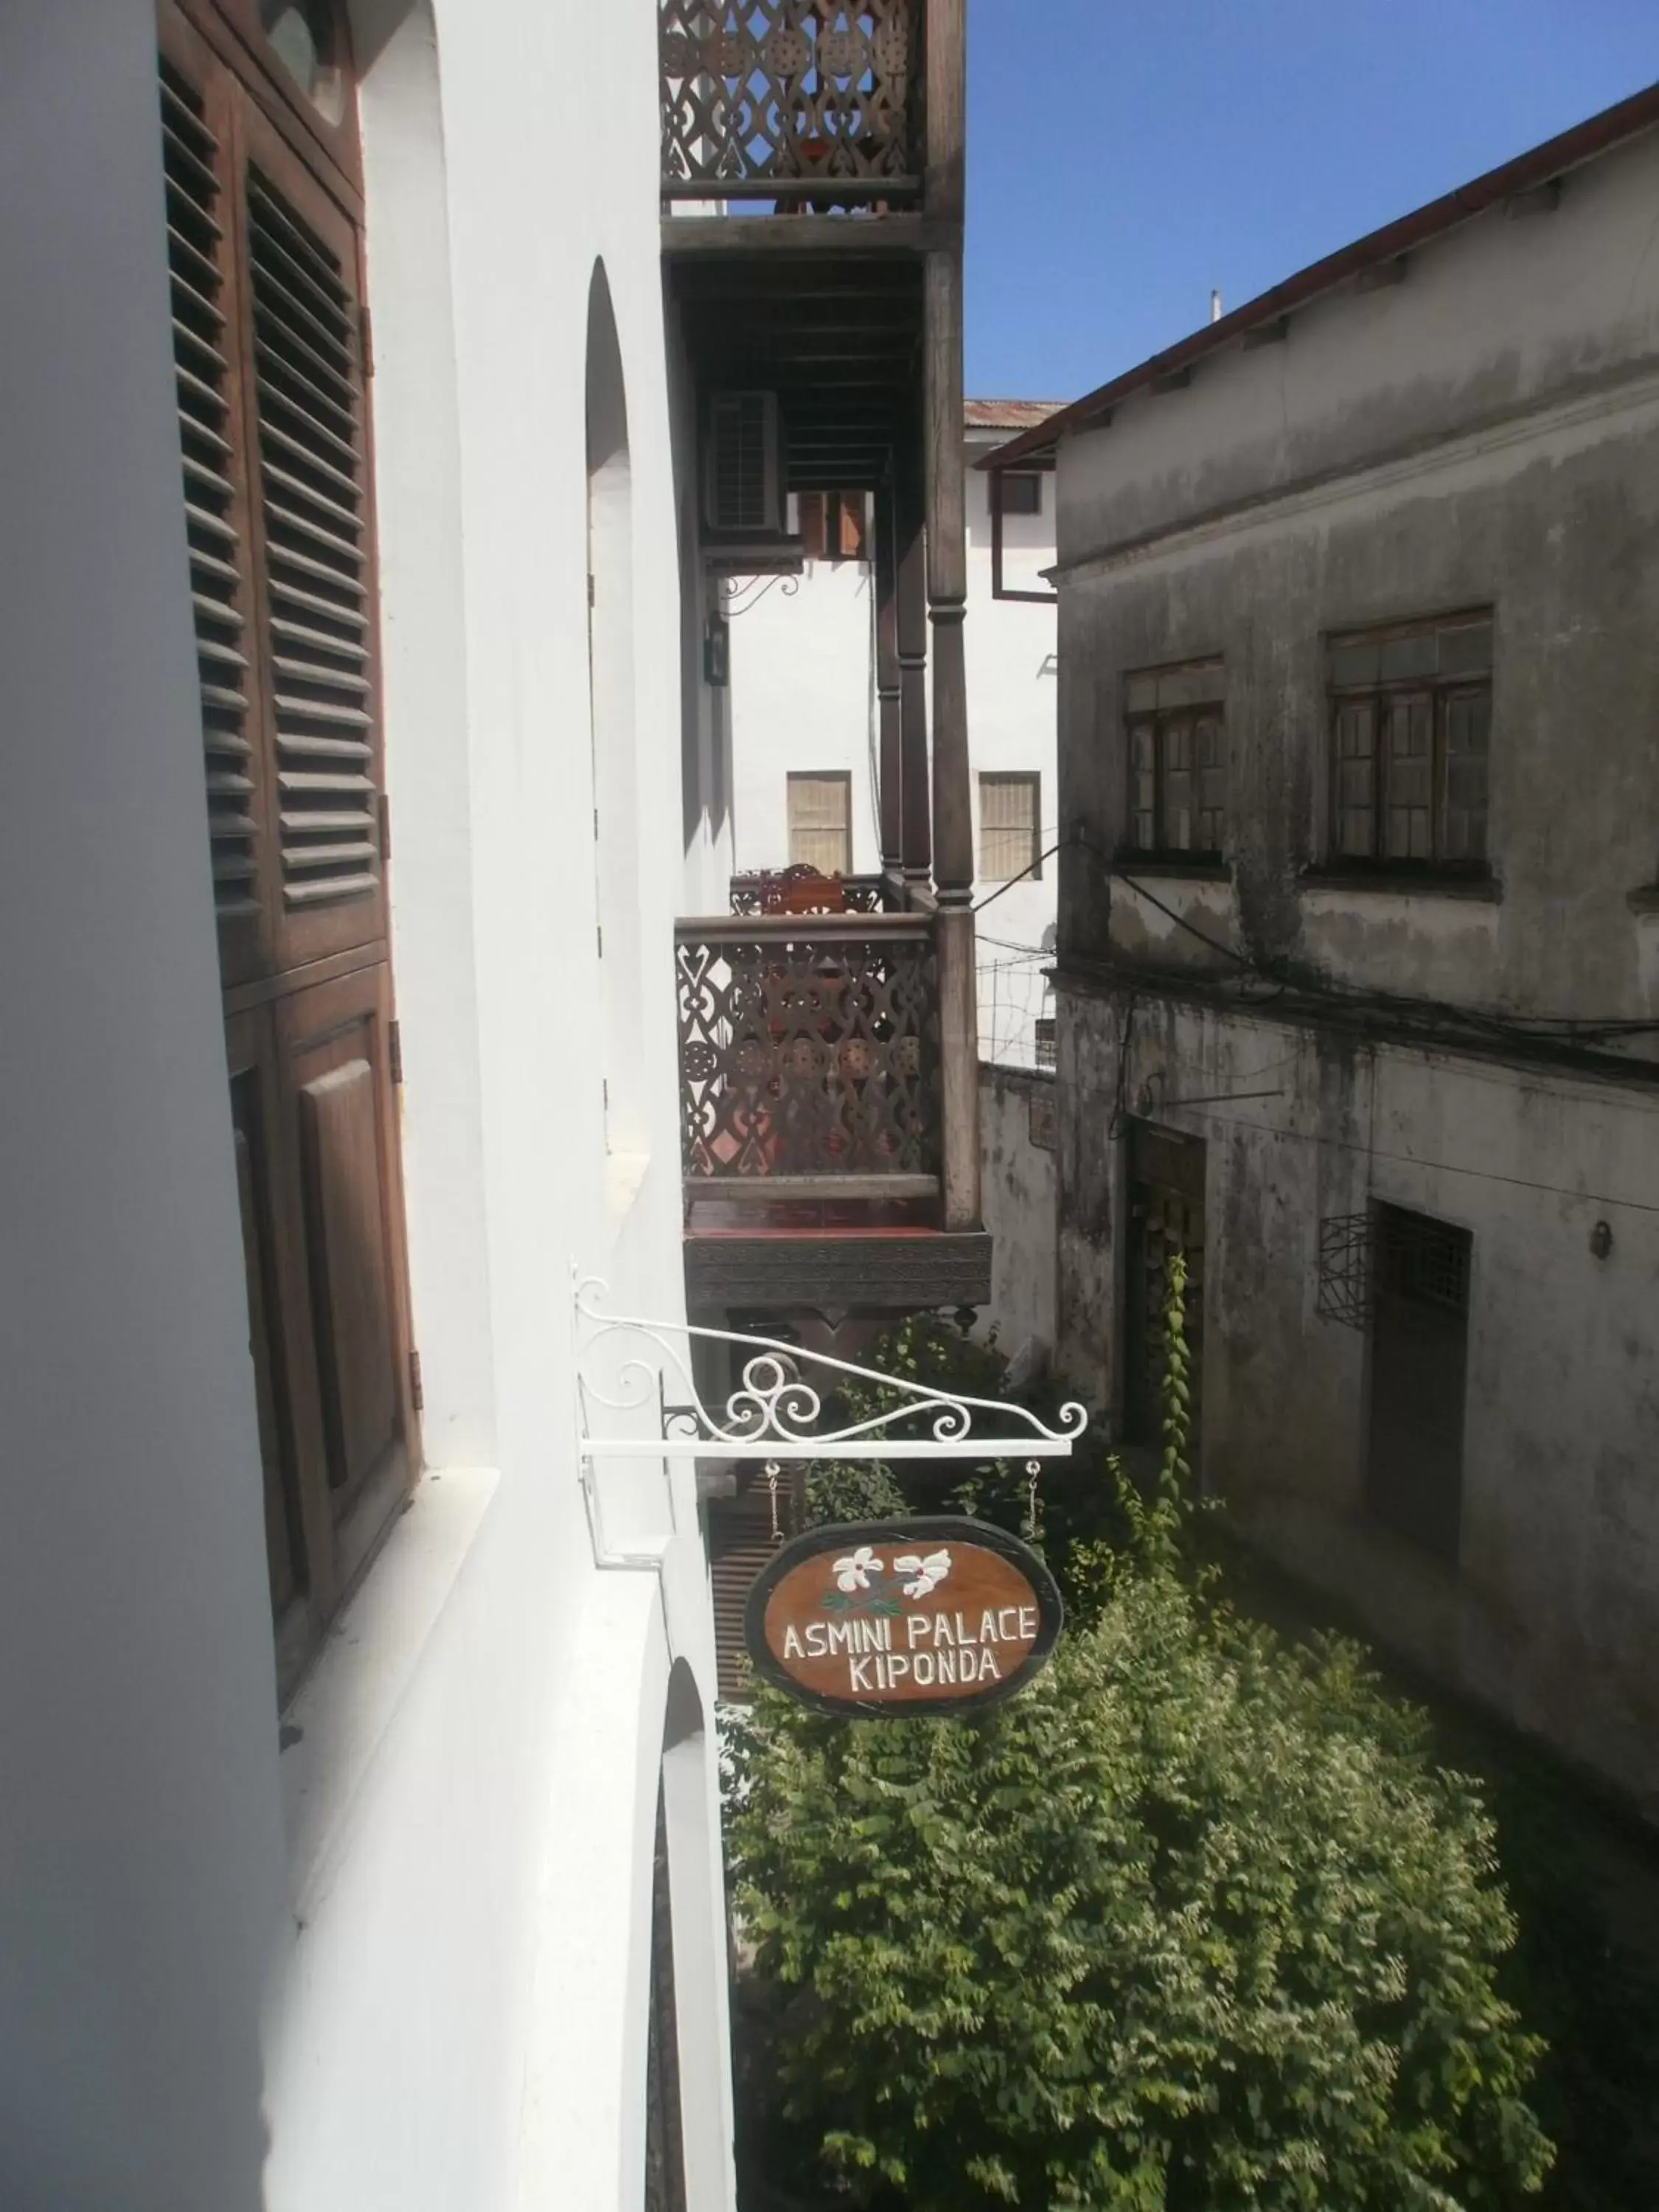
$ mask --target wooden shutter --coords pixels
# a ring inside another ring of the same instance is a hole
[[[787,781],[790,864],[811,866],[825,876],[850,873],[850,776],[845,771],[817,774],[791,774]]]
[[[810,491],[798,495],[798,522],[804,558],[817,559],[824,557],[827,549],[826,529],[826,495]]]
[[[250,624],[248,487],[240,371],[240,327],[236,290],[230,87],[207,50],[186,27],[174,22],[159,67],[167,252],[190,581],[198,654],[209,842],[224,980],[234,983],[270,966],[264,797],[260,777]]]
[[[866,504],[864,495],[858,493],[842,493],[836,498],[838,558],[863,562],[866,557]]]
[[[200,673],[208,834],[218,924],[280,1686],[289,1687],[406,1491],[419,1455],[404,1265],[386,920],[370,452],[362,311],[360,210],[328,161],[303,160],[289,93],[270,84],[206,0],[193,0],[194,22],[167,0],[161,10],[161,105],[186,532]]]
[[[979,778],[980,816],[979,875],[987,881],[1009,880],[1031,868],[1038,854],[1038,776],[1029,773],[986,774]]]

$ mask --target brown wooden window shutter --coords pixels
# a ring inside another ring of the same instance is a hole
[[[203,0],[162,0],[160,98],[186,530],[200,679],[208,838],[219,933],[279,1681],[289,1686],[406,1492],[417,1462],[393,1071],[395,1040],[386,925],[372,490],[362,306],[361,204],[338,145],[312,139],[286,75],[248,61],[249,24]]]

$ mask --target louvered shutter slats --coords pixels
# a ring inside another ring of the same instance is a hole
[[[371,680],[368,672],[365,515],[362,390],[356,305],[331,248],[267,178],[251,167],[248,179],[249,267],[254,331],[254,386],[266,562],[263,610],[269,647],[276,764],[277,833],[285,908],[305,911],[377,892],[380,864]]]
[[[232,450],[225,431],[230,411],[225,288],[217,258],[225,234],[215,211],[221,203],[222,152],[198,94],[163,61],[160,84],[172,322],[204,749],[211,872],[216,911],[225,921],[258,914],[256,787],[246,770],[253,750],[247,734],[247,659],[237,641],[244,623],[237,605],[246,551],[234,519],[234,489],[227,469]]]

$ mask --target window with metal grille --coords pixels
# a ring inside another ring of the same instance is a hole
[[[1054,1069],[1057,1066],[1057,1019],[1053,1017],[1037,1017],[1034,1024],[1035,1061],[1038,1068]]]
[[[1329,707],[1332,858],[1340,865],[1412,869],[1437,866],[1476,872],[1486,866],[1493,639],[1492,612],[1486,611],[1328,637],[1326,659]]]
[[[1125,685],[1130,848],[1136,854],[1219,860],[1224,842],[1227,775],[1223,663],[1218,659],[1130,673]]]
[[[980,832],[978,872],[982,881],[1007,881],[1028,872],[1033,880],[1040,877],[1040,775],[1030,772],[982,773],[979,778]]]
[[[841,772],[789,773],[787,781],[787,811],[790,865],[807,865],[826,876],[851,873],[850,774]]]

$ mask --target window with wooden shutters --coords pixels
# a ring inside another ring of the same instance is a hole
[[[846,771],[788,775],[787,787],[787,827],[790,864],[810,866],[826,876],[851,873],[850,776]]]
[[[1040,777],[1035,773],[982,773],[979,778],[979,875],[985,881],[1006,881],[1028,872],[1034,878],[1040,875]]]
[[[804,558],[833,561],[863,561],[868,558],[866,499],[863,493],[830,493],[811,492],[799,494],[797,503],[798,526]]]
[[[1338,863],[1394,870],[1484,872],[1486,860],[1487,759],[1492,711],[1492,617],[1489,610],[1331,636],[1326,642],[1331,741],[1331,850]]]
[[[279,1681],[289,1687],[406,1491],[418,1457],[393,1082],[396,1047],[386,937],[371,485],[361,280],[361,203],[346,145],[295,72],[295,52],[270,47],[246,0],[162,0],[160,105],[188,569],[200,673],[207,841],[218,923]],[[307,9],[337,73],[349,51],[338,13],[318,0]]]
[[[1225,838],[1226,761],[1223,663],[1215,659],[1133,672],[1126,678],[1129,848],[1139,854],[1219,860]]]

